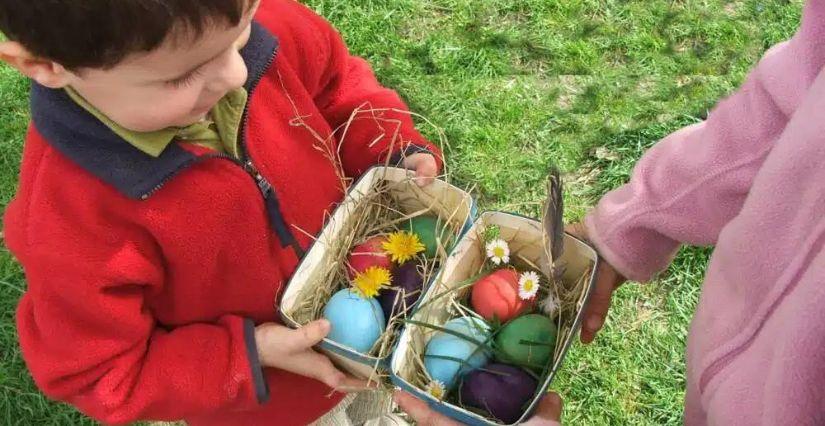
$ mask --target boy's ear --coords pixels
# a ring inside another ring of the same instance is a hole
[[[62,66],[52,61],[36,57],[27,50],[19,43],[12,41],[0,42],[0,59],[15,68],[20,72],[44,86],[55,89],[62,88],[68,85],[73,80],[74,75]]]

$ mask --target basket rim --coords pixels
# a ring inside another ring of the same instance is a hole
[[[438,399],[420,389],[397,374],[403,357],[397,349],[406,340],[410,340],[407,335],[409,328],[405,327],[402,331],[396,343],[390,363],[389,374],[393,384],[423,400],[435,411],[471,425],[488,426],[501,426],[501,423],[494,423],[482,416],[460,407]],[[558,362],[552,368],[537,390],[537,395],[542,395],[546,393],[562,366],[570,348],[574,342],[582,323],[584,308],[576,314],[571,328],[572,332],[564,344]],[[566,237],[571,238],[590,250],[593,263],[585,294],[582,300],[582,306],[586,306],[595,287],[597,271],[601,261],[601,257],[591,243],[570,233],[565,231]],[[484,223],[485,219],[497,216],[509,216],[535,223],[541,223],[537,220],[519,213],[504,211],[491,210],[482,212],[474,222],[472,227],[462,236],[462,240],[470,235],[472,230]],[[530,417],[538,404],[540,398],[535,397],[531,402],[520,419],[505,426],[520,424]],[[458,242],[450,254],[450,258],[454,255],[461,241]],[[439,278],[443,272],[443,268],[434,278]],[[427,296],[426,292],[422,300]]]
[[[379,165],[371,167],[352,183],[346,195],[328,217],[322,226],[321,231],[305,252],[303,257],[299,261],[290,278],[284,286],[277,302],[278,314],[284,324],[293,329],[300,328],[300,324],[284,312],[283,306],[285,297],[293,283],[296,273],[306,266],[309,256],[319,245],[319,241],[332,220],[340,210],[347,207],[347,203],[364,180],[368,179],[374,179],[377,174],[389,170],[394,172],[405,171],[408,177],[415,172],[405,168]],[[377,365],[387,367],[392,355],[397,347],[398,341],[393,344],[393,349],[383,357],[367,355],[325,337],[318,346],[362,364],[370,366]],[[446,181],[439,179],[448,189],[462,193],[464,200],[468,205],[468,215],[456,239],[461,240],[474,224],[477,207],[475,200],[470,193]],[[434,278],[439,275],[440,269],[433,276],[427,286],[432,284]],[[399,333],[404,332],[402,327]],[[416,302],[416,308],[420,301]],[[414,307],[412,313],[416,312]]]

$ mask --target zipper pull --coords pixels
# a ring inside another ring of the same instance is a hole
[[[244,170],[251,175],[257,184],[259,189],[262,194],[267,205],[267,212],[269,216],[269,220],[282,244],[283,247],[291,246],[298,259],[302,259],[305,253],[295,238],[289,230],[281,214],[279,201],[273,192],[273,187],[261,174],[249,159],[243,165]]]
[[[263,177],[251,161],[244,162],[244,168],[246,172],[252,176],[264,198],[268,197],[272,189],[272,185]]]
[[[270,183],[264,178],[259,174],[255,176],[255,179],[259,188],[259,189],[265,198],[268,196],[272,189],[272,187]]]
[[[257,169],[251,161],[252,160],[248,160],[242,164],[245,171],[254,177],[254,176],[259,175],[259,173]]]

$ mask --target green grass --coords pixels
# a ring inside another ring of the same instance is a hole
[[[566,172],[567,187],[567,221],[579,220],[603,193],[623,183],[632,167],[645,150],[668,133],[704,117],[715,102],[736,87],[767,47],[791,35],[798,24],[801,1],[757,0],[726,2],[715,0],[533,0],[449,1],[445,0],[341,1],[309,0],[309,4],[337,25],[355,53],[369,58],[383,83],[399,90],[412,108],[442,126],[451,143],[449,163],[455,181],[475,187],[482,209],[504,209],[536,216],[543,197],[543,179],[549,163],[556,162]],[[573,350],[555,387],[566,400],[565,417],[569,424],[680,424],[684,382],[684,347],[688,324],[696,304],[708,251],[688,248],[658,282],[649,286],[627,285],[618,292],[605,330],[595,344]],[[19,356],[13,322],[14,308],[25,284],[20,268],[2,251],[0,263],[0,424],[71,424],[87,422],[70,408],[47,401],[37,393]],[[7,68],[0,67],[0,202],[4,207],[14,192],[22,135],[26,126],[26,83]]]

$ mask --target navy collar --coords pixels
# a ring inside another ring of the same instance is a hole
[[[179,171],[197,160],[197,155],[185,150],[175,143],[171,144],[156,158],[143,152],[119,137],[105,125],[71,100],[64,90],[55,90],[33,83],[30,96],[32,120],[37,130],[53,147],[79,166],[115,188],[125,196],[135,199],[145,199],[157,188]],[[250,94],[270,65],[278,49],[278,39],[257,22],[253,22],[249,43],[240,51],[248,69],[248,78],[244,86]]]

